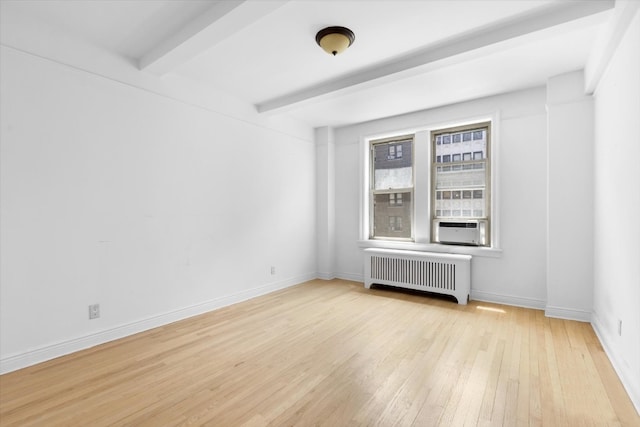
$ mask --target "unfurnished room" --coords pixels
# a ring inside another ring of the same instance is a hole
[[[640,0],[0,0],[0,426],[13,426],[640,426]]]

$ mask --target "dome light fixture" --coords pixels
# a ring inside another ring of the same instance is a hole
[[[321,30],[316,34],[316,42],[326,52],[335,56],[345,50],[352,45],[355,39],[355,34],[347,28],[339,26],[331,26],[333,27],[328,27]]]

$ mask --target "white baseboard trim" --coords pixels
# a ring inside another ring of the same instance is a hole
[[[605,353],[613,367],[635,408],[640,416],[640,378],[636,378],[626,367],[627,365],[618,358],[616,353],[613,351],[606,333],[597,315],[593,313],[591,323],[595,333],[600,342],[601,343]]]
[[[323,280],[331,280],[336,278],[336,275],[333,273],[326,273],[318,272],[317,274],[317,278]]]
[[[45,346],[32,350],[0,359],[0,374],[7,373],[66,355],[138,333],[211,311],[302,283],[317,278],[315,272],[300,276],[270,283],[233,294],[212,299],[208,301],[116,327],[73,339]]]
[[[336,278],[344,280],[359,282],[365,283],[364,282],[364,276],[360,274],[346,273],[336,273]]]
[[[545,308],[545,301],[531,298],[515,297],[515,296],[486,292],[471,289],[470,299],[473,300],[494,303],[527,308],[542,310]]]
[[[547,317],[578,321],[585,322],[591,322],[592,317],[592,313],[583,310],[579,310],[560,307],[546,305],[545,310],[545,316]]]

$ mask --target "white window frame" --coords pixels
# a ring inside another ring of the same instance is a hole
[[[386,237],[375,236],[375,231],[373,226],[374,204],[374,195],[388,193],[391,191],[397,195],[404,192],[410,193],[410,199],[413,203],[415,192],[415,164],[413,160],[415,155],[415,142],[411,134],[399,134],[389,138],[372,138],[367,141],[367,150],[369,158],[367,163],[368,171],[367,169],[368,179],[366,184],[370,186],[367,190],[367,215],[369,215],[367,222],[368,231],[367,234],[367,240],[393,241],[404,242],[414,242],[415,205],[412,206],[410,227],[412,234],[408,237],[402,237],[384,236]],[[374,172],[372,168],[372,159],[374,151],[374,146],[378,144],[389,144],[389,150],[387,160],[397,160],[402,159],[402,143],[411,139],[412,164],[411,162],[412,174],[412,187],[408,188],[398,188],[390,190],[374,190],[372,185]],[[391,155],[392,150],[396,156],[392,158]],[[402,207],[403,203],[399,205],[394,205],[394,207]],[[401,231],[399,230],[390,230],[393,231]]]
[[[431,209],[430,213],[432,220],[431,241],[434,241],[433,235],[436,231],[438,221],[475,220],[484,221],[490,232],[492,223],[491,208],[492,184],[491,179],[492,131],[492,121],[472,123],[468,125],[447,128],[433,129],[430,136],[430,147],[432,159],[439,147],[437,141],[439,135],[452,135],[452,144],[463,143],[462,133],[472,133],[471,142],[476,140],[477,129],[486,130],[486,152],[489,157],[477,159],[473,155],[471,161],[483,160],[484,180],[487,186],[482,190],[436,190],[434,180],[437,176],[436,167],[448,168],[444,162],[435,162],[430,164],[431,178],[431,184],[430,193],[431,201],[430,205]],[[473,200],[477,191],[483,191],[483,198],[486,202],[478,214],[472,206],[466,216],[462,210],[453,210],[446,216],[446,207],[439,217],[436,208],[438,202],[437,193],[441,192],[443,201],[449,199],[453,200],[462,199],[465,191],[473,191],[468,199]],[[472,153],[452,153],[451,158],[451,163],[458,163],[457,168],[455,164],[450,167],[453,174],[457,171],[464,171],[463,166],[459,165],[463,161],[463,155]],[[491,233],[488,233],[489,248],[491,241]],[[455,136],[459,136],[460,141],[454,142]],[[450,193],[450,198],[444,197],[446,193]],[[453,212],[458,211],[458,216]],[[472,150],[473,146],[468,148]]]
[[[370,247],[464,254],[486,257],[500,257],[502,253],[500,235],[500,193],[499,180],[500,126],[500,112],[496,111],[491,113],[471,116],[464,120],[444,120],[410,128],[406,128],[388,132],[361,136],[360,141],[360,224],[358,245],[362,248]],[[491,194],[490,207],[491,226],[490,231],[490,246],[482,247],[446,245],[431,242],[431,166],[425,168],[424,164],[432,164],[432,151],[430,137],[430,132],[442,129],[459,127],[491,121],[490,132],[491,149],[489,153]],[[385,139],[389,139],[408,134],[414,134],[413,154],[413,168],[414,184],[412,201],[413,205],[413,222],[412,227],[413,241],[396,241],[370,238],[370,173],[371,169],[370,148],[371,141]]]

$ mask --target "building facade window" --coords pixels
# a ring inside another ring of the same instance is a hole
[[[391,232],[401,232],[403,231],[402,226],[402,217],[400,216],[390,216],[389,219],[389,228]]]
[[[403,193],[389,193],[389,206],[392,207],[399,207],[403,206]]]
[[[370,238],[379,239],[395,239],[412,240],[413,208],[413,135],[401,137],[371,142],[371,163],[370,214]]]
[[[389,144],[388,147],[388,151],[389,153],[387,159],[390,160],[401,159],[402,157],[402,144]]]

